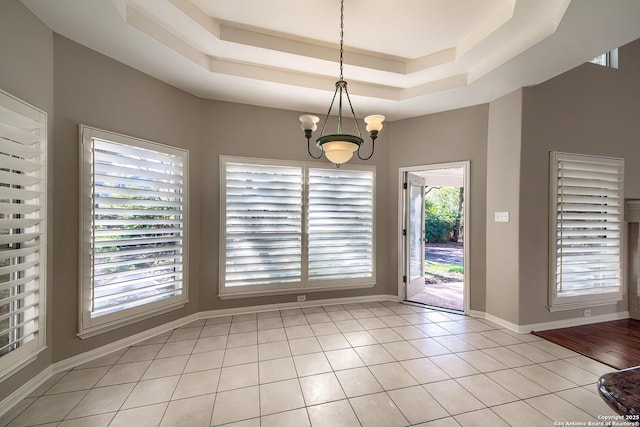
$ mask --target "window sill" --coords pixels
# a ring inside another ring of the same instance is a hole
[[[140,321],[176,310],[183,308],[189,300],[184,300],[177,303],[167,306],[135,315],[129,316],[125,318],[109,322],[99,325],[87,328],[82,328],[77,334],[78,338],[85,339],[132,324]]]
[[[585,309],[597,306],[614,305],[623,299],[617,296],[614,298],[577,302],[573,302],[557,303],[553,305],[549,305],[547,308],[549,312],[557,312],[569,310],[580,309]]]
[[[31,352],[23,357],[14,361],[6,366],[3,364],[0,373],[0,384],[6,379],[10,377],[31,363],[36,360],[39,354],[47,348],[47,346],[40,346],[35,352]],[[11,353],[7,354],[11,356]]]
[[[223,300],[257,297],[281,295],[296,295],[294,294],[328,291],[350,290],[357,289],[370,288],[374,287],[377,283],[367,283],[363,284],[337,285],[296,288],[292,288],[277,290],[244,290],[240,292],[219,292],[218,297]]]

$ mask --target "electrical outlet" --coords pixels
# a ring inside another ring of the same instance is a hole
[[[509,211],[497,212],[498,211],[494,212],[494,222],[509,222]]]
[[[585,309],[584,312],[584,317],[590,317],[591,315],[591,309]]]
[[[297,302],[302,302],[306,301],[306,295],[298,295],[297,298]]]

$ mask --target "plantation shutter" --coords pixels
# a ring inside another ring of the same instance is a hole
[[[184,283],[185,197],[185,152],[149,143],[137,145],[116,142],[92,137],[91,227],[90,252],[93,257],[91,276],[92,295],[91,300],[91,317],[102,316],[182,295]]]
[[[623,172],[624,166],[623,160],[588,156],[552,153],[552,165],[556,173],[552,186],[552,225],[555,232],[552,253],[555,257],[555,294],[551,305],[561,305],[562,298],[578,300],[582,297],[588,297],[588,302],[599,295],[605,302],[611,299],[616,300],[622,292],[622,249]]]
[[[225,256],[224,287],[235,287],[301,283],[302,273],[302,168],[278,165],[226,162],[224,179],[226,183],[223,187],[225,200],[223,217],[225,221],[224,232]]]
[[[0,356],[3,362],[2,367],[7,368],[5,362],[25,350],[28,354],[19,356],[23,359],[32,355],[44,344],[44,308],[39,305],[44,302],[45,249],[46,189],[46,114],[0,91]]]
[[[373,203],[374,173],[370,170],[329,169],[312,167],[309,171],[308,240],[308,275],[310,281],[356,279],[373,278]]]

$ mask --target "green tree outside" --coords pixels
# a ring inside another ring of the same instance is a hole
[[[428,243],[444,243],[452,241],[457,242],[461,235],[463,196],[462,187],[427,187],[425,197],[425,237]]]

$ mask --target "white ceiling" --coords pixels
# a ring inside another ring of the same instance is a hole
[[[537,84],[585,62],[589,59],[640,37],[640,0],[345,0],[344,23],[345,63],[344,74],[356,113],[360,116],[377,113],[394,120],[488,102],[521,87]],[[340,0],[21,0],[27,7],[55,32],[181,89],[200,97],[321,114],[326,114],[339,72]]]

